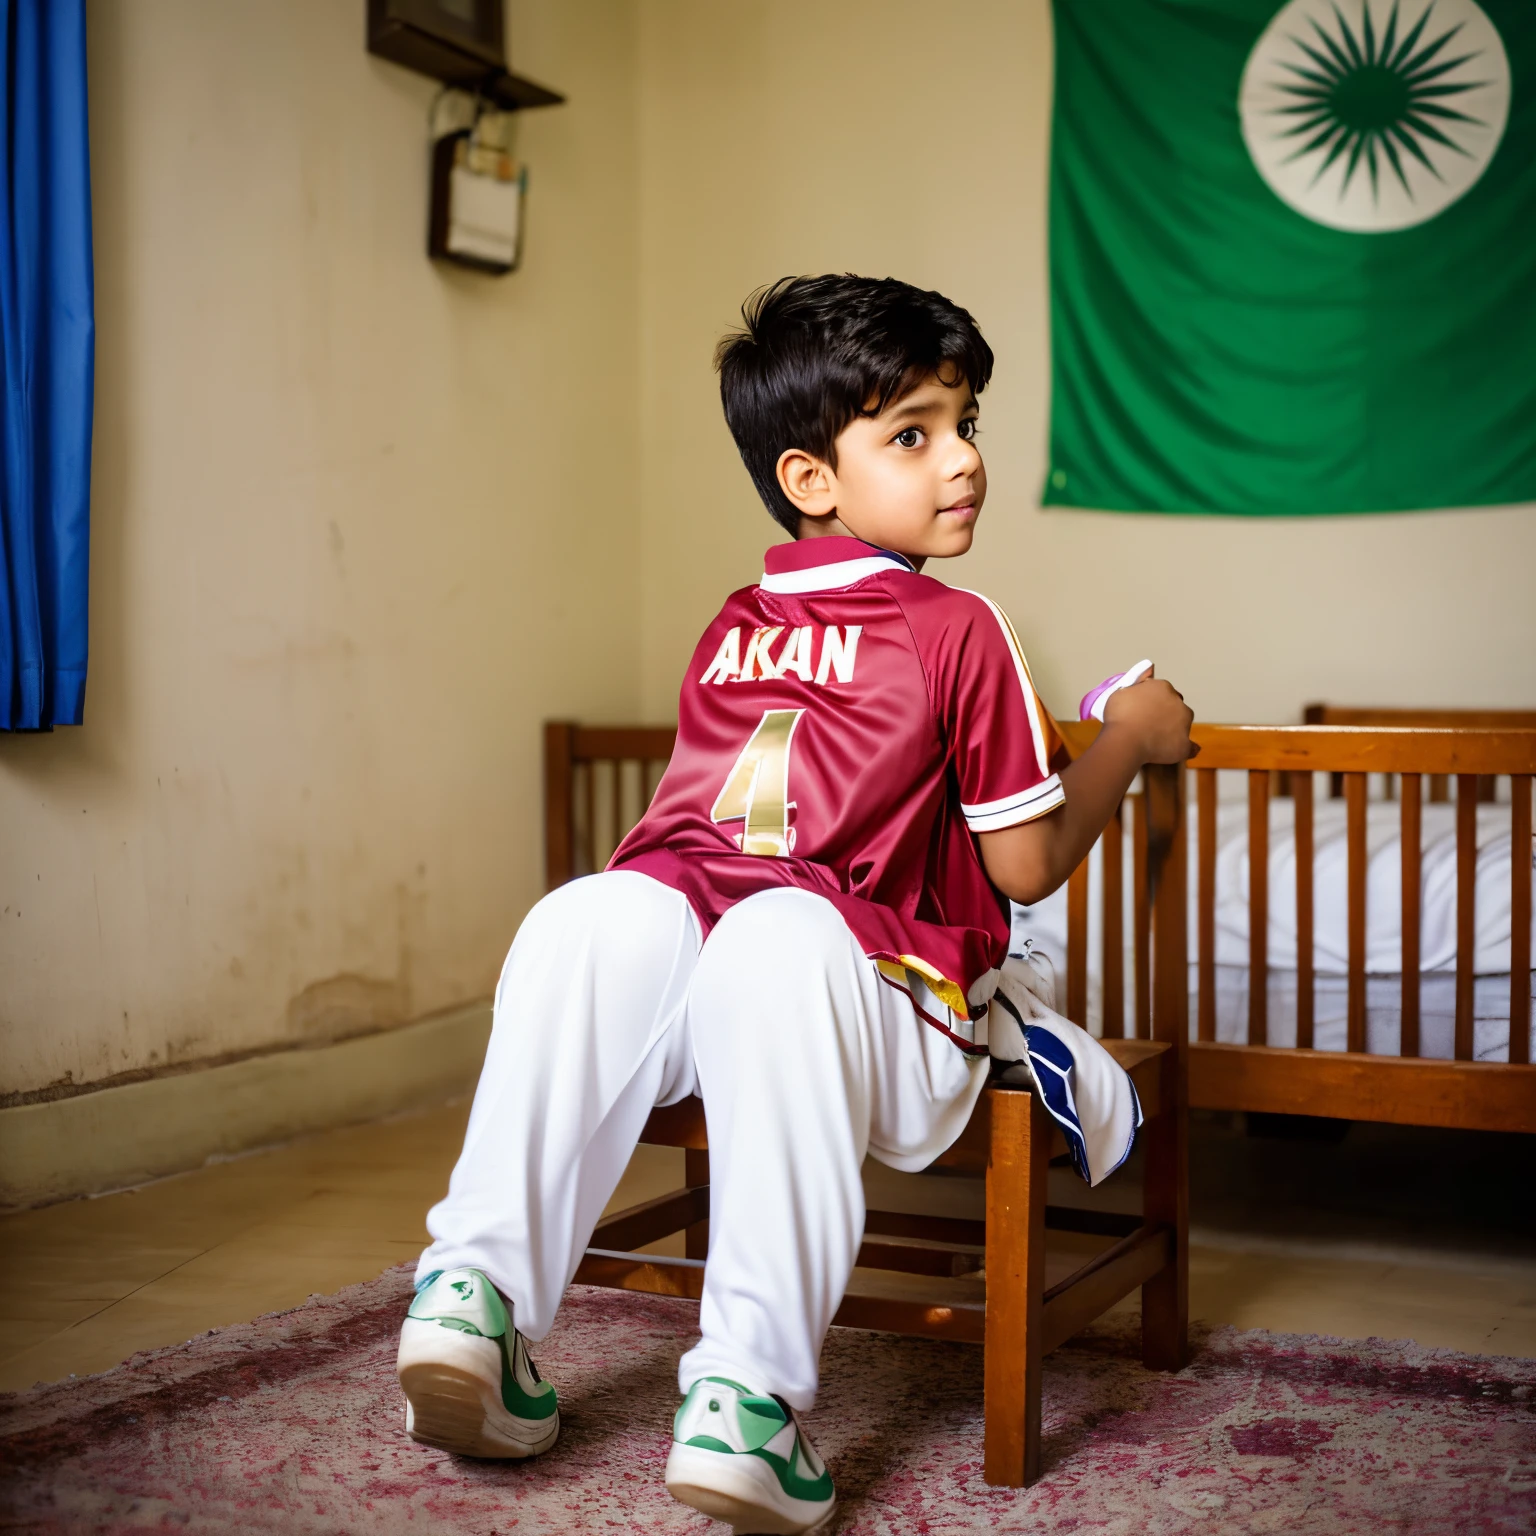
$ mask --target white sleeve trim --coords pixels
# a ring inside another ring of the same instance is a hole
[[[961,809],[970,830],[974,832],[994,831],[1033,820],[1053,810],[1065,802],[1065,794],[1058,775],[1054,773],[1031,788],[1005,798],[975,805],[962,804]]]

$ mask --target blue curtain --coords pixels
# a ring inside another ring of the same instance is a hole
[[[84,0],[0,0],[0,340],[3,344],[3,394],[0,413],[0,730],[34,730],[81,722],[86,678],[90,460],[93,400],[94,312],[88,145]]]

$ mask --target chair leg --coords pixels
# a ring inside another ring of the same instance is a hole
[[[987,1484],[1027,1486],[1040,1476],[1042,1367],[1041,1322],[1045,1269],[1044,1223],[1052,1121],[1033,1093],[990,1088],[991,1146],[986,1182],[986,1304],[984,1360],[984,1474]]]
[[[1147,1123],[1144,1198],[1145,1220],[1170,1226],[1174,1238],[1172,1262],[1142,1286],[1142,1361],[1148,1369],[1178,1371],[1187,1362],[1188,1308],[1188,1172],[1187,1109],[1177,1091],[1166,1094],[1162,1113]]]
[[[709,1183],[709,1152],[702,1149],[685,1149],[685,1186],[691,1188],[703,1186],[707,1187]],[[689,1224],[685,1229],[685,1255],[691,1259],[708,1259],[709,1221],[705,1220]]]

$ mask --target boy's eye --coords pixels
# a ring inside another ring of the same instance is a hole
[[[922,436],[921,430],[915,427],[909,427],[896,435],[893,440],[895,444],[904,448],[915,448],[920,443]]]
[[[974,440],[979,430],[976,418],[968,418],[961,421],[958,426],[958,433],[962,440],[969,442]]]

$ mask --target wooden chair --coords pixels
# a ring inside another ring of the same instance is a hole
[[[988,1483],[1025,1486],[1040,1476],[1042,1358],[1140,1286],[1143,1360],[1151,1369],[1178,1370],[1187,1352],[1187,1088],[1186,857],[1181,772],[1169,768],[1145,774],[1145,858],[1135,860],[1151,918],[1150,1038],[1104,1042],[1133,1078],[1146,1116],[1143,1213],[1137,1217],[1052,1206],[1046,1199],[1051,1158],[1065,1154],[1065,1142],[1035,1095],[1020,1089],[989,1087],[961,1138],[938,1160],[935,1168],[985,1177],[985,1221],[870,1210],[853,1280],[835,1324],[984,1344],[984,1475]],[[555,722],[546,732],[547,871],[550,887],[595,868],[647,803],[674,739],[666,728],[587,728]],[[577,1271],[576,1282],[673,1296],[700,1297],[708,1242],[709,1164],[702,1102],[694,1098],[652,1113],[640,1139],[645,1144],[684,1148],[684,1185],[676,1191],[603,1218]],[[1050,1229],[1113,1239],[1074,1272],[1047,1286],[1045,1233]],[[685,1232],[685,1258],[635,1251],[679,1231]],[[1086,900],[1074,904],[1076,943],[1086,954]]]

